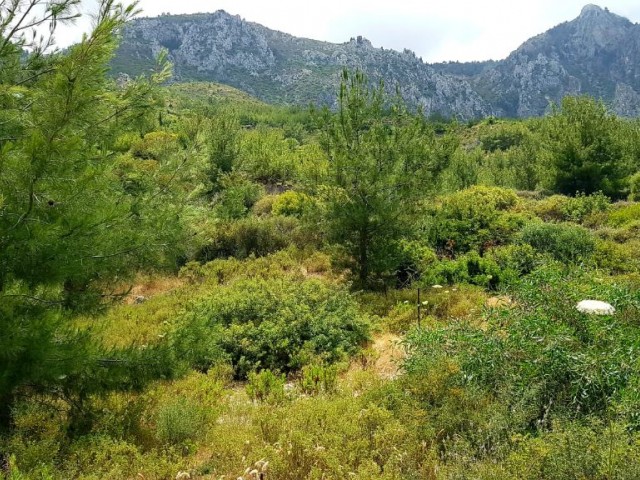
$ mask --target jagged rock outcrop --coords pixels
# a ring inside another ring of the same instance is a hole
[[[183,15],[136,19],[125,29],[120,50],[113,62],[113,72],[138,73],[152,66],[154,56],[163,48],[168,49],[173,62],[176,80],[205,80],[229,84],[266,101],[299,104],[335,102],[339,75],[343,67],[359,68],[365,71],[374,83],[383,78],[388,89],[394,92],[398,85],[404,98],[412,105],[422,107],[426,114],[437,114],[465,119],[485,116],[492,113],[492,109],[471,87],[468,82],[435,70],[409,51],[399,52],[374,47],[366,38],[358,37],[342,44],[335,44],[296,37],[252,23],[222,11],[211,14]]]
[[[374,82],[382,78],[392,93],[397,85],[408,104],[422,107],[425,113],[467,119],[493,115],[513,117],[542,116],[553,102],[558,103],[565,95],[588,94],[604,99],[620,115],[635,116],[640,115],[640,26],[595,5],[587,5],[575,20],[561,24],[527,41],[504,60],[487,62],[426,64],[408,49],[402,52],[373,47],[367,39],[358,36],[342,45],[295,37],[220,11],[210,14],[172,15],[134,20],[124,31],[122,43],[112,64],[114,73],[137,74],[153,65],[153,59],[162,48],[167,48],[173,61],[176,81],[213,81],[234,86],[266,101],[277,103],[304,104],[310,103],[333,104],[342,67],[361,68]]]
[[[634,116],[640,113],[640,26],[607,10],[594,5],[587,5],[575,20],[558,25],[550,30],[527,41],[506,59],[475,77],[468,79],[479,93],[492,104],[499,116],[525,117],[542,115],[548,110],[550,102],[558,103],[565,95],[588,94],[608,102],[620,115]]]

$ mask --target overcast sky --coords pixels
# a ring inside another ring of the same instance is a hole
[[[464,61],[494,59],[502,59],[527,39],[560,23],[577,17],[588,0],[441,0],[437,1],[383,0],[282,0],[278,1],[256,0],[140,0],[143,16],[155,16],[165,12],[176,13],[213,12],[220,9],[277,30],[304,37],[340,43],[358,35],[368,38],[374,46],[401,50],[407,47],[428,62],[452,60]],[[600,5],[636,23],[640,21],[640,0],[612,0]],[[79,37],[88,24],[86,20],[57,34],[59,44],[64,45]],[[85,0],[85,10],[91,10],[94,0]]]

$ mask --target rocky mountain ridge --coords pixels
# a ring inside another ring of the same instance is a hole
[[[363,69],[373,81],[383,80],[390,91],[395,92],[396,87],[409,104],[422,108],[425,114],[468,119],[491,115],[516,117],[544,115],[550,104],[569,94],[589,94],[604,99],[621,115],[634,116],[640,115],[640,26],[595,5],[587,5],[575,20],[561,24],[529,40],[502,61],[426,64],[408,49],[402,52],[374,47],[362,36],[340,44],[301,38],[267,28],[220,10],[212,14],[174,15],[135,19],[124,31],[121,45],[112,64],[113,73],[137,74],[151,67],[158,52],[166,47],[174,64],[175,81],[213,81],[234,86],[268,102],[298,104],[333,104],[340,71],[345,67]]]

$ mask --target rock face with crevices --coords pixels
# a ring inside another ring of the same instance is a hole
[[[507,58],[489,69],[472,78],[467,78],[482,97],[491,104],[499,116],[520,117],[540,116],[548,110],[550,102],[559,103],[565,95],[587,94],[604,100],[619,114],[625,116],[637,116],[640,111],[640,26],[607,10],[594,5],[587,5],[575,20],[561,24],[550,30],[527,41]]]
[[[305,105],[309,103],[335,105],[340,73],[344,67],[361,69],[375,82],[383,79],[389,92],[395,93],[396,87],[409,105],[422,108],[425,114],[459,118],[464,120],[492,115],[507,117],[526,117],[544,115],[551,102],[559,103],[565,95],[588,94],[604,100],[619,114],[625,116],[640,116],[640,26],[607,10],[594,5],[587,5],[576,19],[561,24],[527,41],[504,60],[483,62],[426,64],[408,49],[402,52],[374,47],[366,38],[356,37],[345,43],[337,44],[295,37],[220,11],[208,14],[176,15],[136,19],[124,30],[121,45],[112,64],[114,77],[121,73],[135,75],[152,68],[157,53],[166,48],[174,65],[175,81],[212,81],[231,85],[268,102]]]
[[[482,117],[492,113],[492,109],[471,87],[467,81],[435,70],[409,51],[398,52],[374,47],[366,38],[356,37],[345,43],[337,44],[295,37],[228,14],[222,10],[211,14],[165,16],[136,19],[125,29],[121,45],[112,64],[114,73],[138,74],[152,67],[154,57],[165,47],[174,63],[175,81],[213,81],[227,84],[245,91],[267,102],[306,105],[310,103],[331,105],[335,102],[340,73],[344,67],[363,69],[374,83],[383,80],[392,94],[398,86],[402,95],[411,105],[421,107],[427,115],[434,114],[465,119]]]

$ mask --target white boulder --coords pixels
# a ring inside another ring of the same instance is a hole
[[[577,304],[576,309],[582,313],[588,314],[601,315],[613,315],[615,312],[615,308],[610,304],[606,302],[595,300],[582,300]]]

